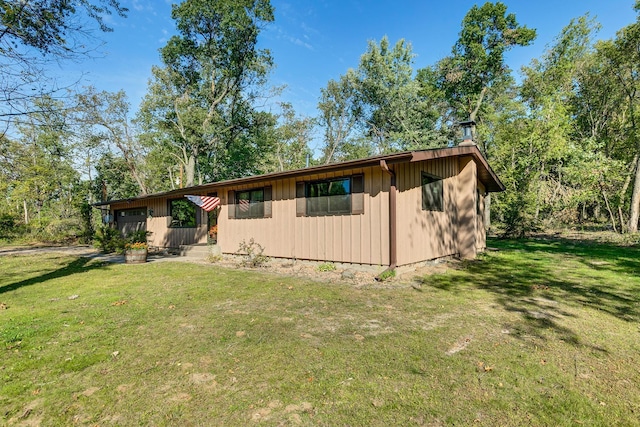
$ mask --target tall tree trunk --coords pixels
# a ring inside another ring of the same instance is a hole
[[[29,217],[28,213],[27,204],[26,200],[23,200],[24,218],[25,225],[29,223]]]
[[[186,171],[185,169],[186,177],[186,187],[190,187],[194,185],[195,179],[195,156],[191,154],[188,158],[188,161],[186,165]]]
[[[630,212],[630,216],[628,228],[629,233],[636,233],[638,230],[638,222],[640,210],[640,159],[639,157],[636,163],[634,184],[632,192]]]
[[[618,233],[617,232],[617,229],[615,221],[615,216],[612,211],[610,207],[610,206],[606,192],[603,187],[602,182],[600,182],[601,191],[604,199],[607,211],[608,211],[611,222],[614,232]]]
[[[484,222],[485,230],[489,230],[491,226],[491,193],[487,193],[484,200]]]

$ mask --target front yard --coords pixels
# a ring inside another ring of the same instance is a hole
[[[0,423],[11,425],[355,425],[487,425],[640,425],[640,250],[636,247],[556,241],[532,240],[517,242],[490,241],[495,248],[476,261],[453,265],[447,272],[418,279],[360,286],[315,282],[297,278],[197,264],[167,262],[139,265],[112,265],[66,255],[0,256]]]

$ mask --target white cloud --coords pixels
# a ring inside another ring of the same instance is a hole
[[[146,8],[141,4],[140,5],[140,0],[132,0],[132,8],[136,10],[137,11],[142,11]]]
[[[300,46],[313,51],[314,49],[313,45],[297,37],[290,34],[279,26],[274,25],[269,27],[267,31],[273,33],[274,38],[287,41],[295,45]],[[303,35],[302,38],[309,40],[309,36]]]

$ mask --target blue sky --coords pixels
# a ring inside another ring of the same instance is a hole
[[[386,34],[393,44],[401,37],[410,42],[416,55],[415,69],[432,64],[449,54],[457,38],[464,15],[473,5],[485,3],[462,0],[435,1],[425,0],[372,1],[352,0],[312,0],[307,1],[271,0],[275,10],[275,22],[263,30],[260,37],[260,45],[271,50],[276,66],[271,76],[271,85],[287,85],[281,99],[290,102],[298,113],[312,116],[316,114],[316,105],[322,88],[331,79],[336,79],[348,69],[358,65],[359,57],[366,49],[368,39],[378,41]],[[76,64],[64,64],[58,72],[66,78],[81,78],[85,85],[92,84],[100,90],[116,91],[122,89],[128,94],[134,112],[145,93],[152,65],[159,64],[158,51],[173,33],[174,23],[170,16],[172,0],[121,0],[122,4],[130,9],[128,18],[108,17],[115,32],[99,36],[106,42],[101,48],[103,56]],[[509,12],[515,13],[519,23],[538,30],[538,36],[533,45],[512,50],[507,57],[508,65],[516,71],[543,53],[546,47],[572,19],[588,13],[603,25],[598,37],[605,39],[614,37],[616,31],[634,21],[633,0],[504,0]]]

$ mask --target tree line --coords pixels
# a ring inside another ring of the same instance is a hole
[[[132,111],[125,92],[103,92],[95,88],[60,87],[46,74],[49,62],[90,56],[91,27],[111,32],[103,18],[107,13],[126,17],[127,11],[117,0],[45,0],[38,2],[0,1],[0,105],[0,239],[26,233],[47,241],[91,235],[90,204],[227,179],[329,163],[397,151],[441,147],[457,143],[460,121],[475,120],[477,144],[508,189],[488,199],[493,220],[504,235],[519,236],[550,226],[583,223],[605,225],[619,233],[637,233],[640,205],[640,146],[636,92],[640,85],[640,20],[619,30],[612,40],[597,40],[598,23],[587,15],[571,20],[541,57],[522,68],[518,81],[505,61],[505,52],[534,43],[537,31],[521,24],[500,1],[472,7],[464,17],[458,39],[448,55],[427,68],[415,69],[413,46],[404,40],[369,41],[357,65],[320,89],[317,117],[302,117],[287,103],[272,102],[279,92],[268,83],[273,60],[268,50],[257,47],[260,31],[275,20],[270,0],[186,0],[171,7],[177,31],[160,51],[161,65],[153,68],[147,93],[137,111]],[[322,132],[322,147],[314,154],[309,145],[317,128]],[[640,0],[632,6],[640,13]]]

